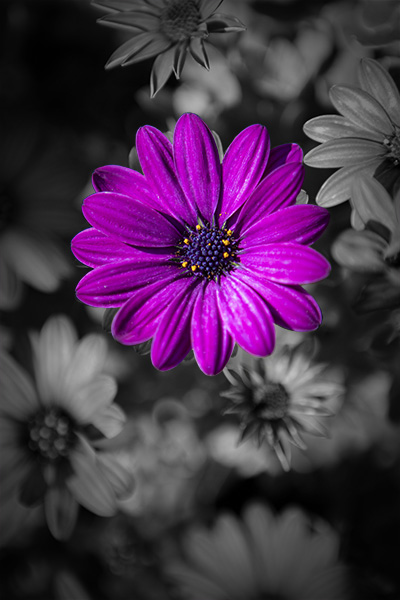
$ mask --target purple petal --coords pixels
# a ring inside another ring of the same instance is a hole
[[[154,208],[159,209],[160,205],[156,197],[149,186],[145,178],[141,173],[129,168],[116,165],[108,165],[95,170],[92,177],[92,182],[95,192],[113,192],[138,199]]]
[[[288,286],[275,283],[268,281],[261,273],[255,273],[242,269],[235,273],[238,278],[245,282],[257,291],[265,299],[268,304],[275,323],[280,326],[295,331],[311,331],[316,329],[320,326],[322,318],[321,312],[317,303],[309,293],[299,286]]]
[[[221,168],[218,151],[212,133],[198,116],[193,114],[184,114],[177,122],[174,133],[174,156],[176,169],[181,186],[187,198],[205,220],[211,222],[218,202],[221,183]]]
[[[299,244],[289,243],[279,243],[271,245],[258,246],[247,249],[245,253],[241,255],[241,263],[251,271],[261,272],[266,278],[278,283],[289,284],[303,284],[316,282],[326,277],[329,273],[331,268],[329,263],[321,254],[310,248]]]
[[[264,173],[264,178],[270,173],[277,168],[282,166],[288,163],[301,163],[303,160],[303,152],[301,148],[296,144],[285,144],[272,148],[269,156],[267,165],[266,169]]]
[[[90,228],[81,232],[74,237],[71,243],[71,249],[76,258],[87,266],[94,267],[109,263],[139,256],[149,257],[145,253],[105,235],[94,228]]]
[[[248,230],[252,225],[256,225],[258,221],[278,209],[294,204],[297,196],[301,189],[304,177],[304,167],[296,163],[290,163],[278,168],[261,181],[252,195],[242,208],[238,217],[236,226],[242,227]]]
[[[168,306],[175,294],[181,292],[190,287],[191,279],[185,278],[177,268],[168,273],[161,279],[134,292],[132,296],[120,309],[114,319],[112,325],[112,334],[115,339],[121,343],[128,345],[132,345],[142,343],[153,337],[156,330],[159,317]]]
[[[104,233],[122,242],[143,247],[166,247],[176,245],[182,236],[163,216],[150,207],[133,198],[112,192],[100,192],[87,197],[83,204],[82,210],[85,217],[92,226]]]
[[[172,369],[180,363],[190,351],[192,347],[190,331],[191,331],[191,323],[194,305],[201,288],[202,281],[196,278],[190,286],[186,286],[181,292],[172,297],[168,307],[163,314],[158,324],[157,330],[153,340],[151,351],[151,358],[154,366],[161,371]]]
[[[222,165],[223,179],[223,187],[220,213],[222,223],[240,207],[255,189],[266,167],[270,150],[270,142],[268,133],[266,128],[260,125],[252,125],[237,135],[230,145],[224,157]]]
[[[243,249],[256,245],[280,242],[294,242],[307,245],[315,242],[326,228],[329,222],[330,215],[326,209],[313,205],[294,205],[275,212],[263,218],[249,228],[242,231],[242,237],[240,243],[240,248]]]
[[[218,304],[218,288],[215,282],[209,282],[208,285],[203,287],[201,292],[198,296],[193,313],[191,334],[194,354],[199,366],[206,375],[215,375],[221,371],[226,365],[232,353],[234,345],[234,341],[228,332],[222,319]]]
[[[159,201],[163,211],[194,227],[197,223],[197,216],[194,206],[190,205],[183,192],[178,180],[175,170],[173,158],[173,151],[171,142],[161,132],[155,128],[150,126],[144,126],[138,130],[136,138],[136,146],[140,162],[145,176],[149,184],[154,191]]]
[[[245,351],[258,356],[265,356],[272,353],[275,343],[275,332],[273,324],[273,319],[266,302],[255,290],[242,281],[233,273],[221,279],[221,290],[218,298],[221,313],[226,325],[232,336]]]
[[[131,296],[134,291],[142,287],[151,283],[156,279],[162,279],[170,274],[172,267],[157,256],[152,259],[140,261],[130,259],[107,265],[101,266],[86,274],[77,285],[76,294],[79,300],[91,306],[104,307],[118,307],[123,305]]]

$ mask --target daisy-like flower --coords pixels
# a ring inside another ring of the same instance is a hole
[[[329,375],[326,364],[318,363],[314,364],[306,342],[292,348],[283,346],[270,357],[262,359],[253,359],[252,364],[248,367],[238,360],[236,366],[225,368],[225,374],[232,387],[221,394],[231,402],[224,414],[238,414],[242,431],[240,442],[253,437],[259,446],[265,442],[274,450],[282,465],[287,470],[290,466],[291,452],[290,443],[301,449],[307,448],[300,435],[302,431],[316,435],[324,436],[328,433],[325,425],[320,422],[321,418],[331,416],[339,406],[339,401],[343,391],[343,385]]]
[[[313,118],[304,125],[304,131],[311,139],[323,143],[306,154],[304,160],[307,165],[319,168],[340,168],[340,170],[329,177],[319,191],[316,200],[318,204],[326,207],[338,205],[350,198],[351,182],[357,174],[371,174],[377,179],[390,191],[396,192],[400,185],[400,95],[395,83],[386,70],[375,60],[365,58],[361,60],[358,73],[360,88],[356,87],[336,85],[330,89],[330,100],[340,115],[326,115]]]
[[[316,329],[321,321],[321,313],[314,299],[299,286],[325,278],[331,268],[326,259],[310,247],[326,227],[329,219],[328,210],[295,202],[303,179],[302,154],[299,146],[287,144],[271,151],[267,130],[260,125],[249,126],[235,138],[223,158],[222,165],[213,135],[197,115],[185,113],[175,126],[173,145],[160,131],[148,125],[138,130],[136,147],[144,175],[132,170],[112,165],[97,169],[93,178],[95,193],[84,200],[83,213],[93,227],[78,234],[71,244],[76,258],[93,268],[78,284],[76,292],[81,301],[92,306],[121,307],[112,321],[112,334],[119,342],[129,345],[140,344],[152,338],[151,356],[154,366],[161,370],[171,369],[180,363],[192,348],[200,368],[210,376],[222,371],[231,355],[235,341],[249,353],[264,356],[272,353],[275,342],[274,322],[289,329],[304,331]]]
[[[313,522],[299,509],[292,506],[279,515],[274,515],[269,508],[260,504],[250,504],[244,509],[242,521],[230,514],[220,514],[211,530],[199,527],[188,530],[183,549],[186,560],[166,558],[166,571],[186,600],[259,600],[263,598],[291,600],[343,600],[350,597],[347,568],[338,561],[339,547],[339,537],[323,520]]]
[[[40,332],[31,336],[35,380],[9,355],[2,351],[0,366],[2,389],[0,408],[0,456],[1,490],[3,501],[17,492],[22,504],[31,506],[43,499],[47,523],[53,535],[60,539],[67,538],[73,529],[77,515],[78,504],[101,516],[111,516],[116,512],[118,496],[128,491],[132,485],[131,477],[109,453],[96,451],[96,442],[104,437],[113,437],[119,433],[125,420],[123,412],[113,401],[117,389],[114,379],[102,373],[106,357],[106,347],[103,337],[96,335],[88,335],[79,341],[71,322],[64,316],[49,318]]]
[[[155,57],[150,79],[150,92],[152,97],[164,86],[172,73],[179,79],[185,62],[188,51],[197,62],[208,70],[210,63],[203,43],[210,33],[238,32],[246,29],[236,17],[214,12],[224,0],[95,0],[94,4],[112,9],[116,11],[101,18],[99,22],[105,25],[126,28],[134,33],[134,37],[126,42],[113,53],[106,65],[108,69],[119,65],[126,66]]]
[[[372,177],[364,176],[356,179],[352,187],[351,203],[353,208],[352,221],[361,230],[355,231],[351,229],[346,230],[337,238],[332,246],[332,254],[337,262],[353,271],[373,274],[381,280],[372,283],[369,295],[372,294],[377,302],[371,302],[375,308],[391,308],[400,306],[400,188],[396,195],[394,201],[382,185]],[[367,305],[371,304],[370,300]]]

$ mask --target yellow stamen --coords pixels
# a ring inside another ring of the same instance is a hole
[[[189,245],[190,244],[190,240],[187,238],[186,238],[183,240],[186,245]]]
[[[231,236],[233,232],[231,232],[233,231],[229,229],[227,232],[227,235],[230,236]]]
[[[184,267],[184,268],[188,266],[188,262],[187,261],[183,261],[185,262],[182,262],[182,267]]]
[[[197,224],[199,225],[196,225],[196,230],[199,231],[202,229],[201,225]]]
[[[193,265],[192,264],[191,269],[193,272],[197,269],[197,265]]]
[[[223,255],[224,258],[228,258],[229,257],[229,253],[227,252],[226,251]]]
[[[228,246],[230,242],[228,241],[230,240],[224,240],[223,238],[222,243],[226,246]]]

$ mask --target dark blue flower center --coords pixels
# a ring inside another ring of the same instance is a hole
[[[400,127],[394,125],[394,134],[384,140],[384,143],[388,150],[388,156],[394,163],[397,167],[400,163]]]
[[[197,225],[195,229],[190,231],[188,235],[181,243],[176,254],[182,267],[186,269],[194,276],[200,276],[210,279],[215,279],[235,268],[238,260],[237,254],[238,248],[238,243],[233,236],[233,231],[227,228],[221,229],[217,227]]]
[[[68,457],[70,451],[76,443],[77,439],[75,431],[76,428],[73,419],[61,409],[57,407],[53,407],[44,409],[36,413],[28,423],[28,445],[30,450],[41,458],[52,461]]]
[[[160,17],[162,30],[172,42],[179,42],[189,38],[198,27],[200,19],[200,15],[197,2],[194,0],[166,0],[166,4],[161,13]]]

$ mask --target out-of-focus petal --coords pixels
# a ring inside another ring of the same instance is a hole
[[[156,194],[164,211],[178,219],[182,222],[186,222],[190,225],[195,226],[197,222],[197,216],[193,206],[189,203],[184,194],[178,180],[175,170],[172,145],[165,135],[155,128],[150,126],[144,126],[138,130],[136,138],[136,146],[140,162],[145,176],[149,184]]]
[[[130,495],[134,489],[134,479],[132,473],[125,468],[118,459],[117,457],[105,452],[102,452],[97,454],[97,463],[99,467],[104,474],[106,478],[110,483],[118,499],[122,499]]]
[[[130,297],[133,291],[151,283],[156,279],[161,280],[171,272],[171,266],[166,264],[166,260],[161,257],[149,255],[148,260],[137,262],[130,259],[97,268],[86,274],[77,285],[76,294],[79,300],[91,306],[108,307],[118,307],[123,305]]]
[[[115,380],[111,376],[103,374],[99,374],[96,378],[84,385],[72,395],[66,397],[65,402],[66,408],[69,408],[79,423],[86,424],[90,424],[98,411],[111,404],[117,392],[117,385]]]
[[[107,354],[107,344],[105,338],[97,334],[88,334],[81,340],[77,344],[72,358],[66,366],[64,380],[59,382],[61,388],[66,395],[73,396],[80,388],[93,380],[100,372],[104,368]]]
[[[332,255],[338,263],[353,270],[363,272],[382,272],[385,267],[383,256],[387,243],[378,235],[370,231],[360,231],[346,230],[334,242],[331,249]]]
[[[219,159],[218,150],[211,132],[200,118],[196,115],[188,113],[179,118],[174,131],[174,157],[177,174],[182,188],[187,198],[197,211],[206,221],[211,222],[218,202],[221,184],[221,167]]]
[[[113,404],[105,406],[95,412],[91,419],[91,424],[95,427],[107,438],[112,438],[117,436],[122,430],[126,422],[126,417],[124,412],[117,404],[113,403]]]
[[[207,20],[207,28],[209,33],[219,33],[240,32],[246,29],[245,25],[237,18],[233,16],[221,13],[217,13],[210,16]]]
[[[143,247],[166,247],[176,245],[181,235],[169,221],[154,209],[133,198],[112,192],[98,192],[86,198],[82,207],[82,211],[85,217],[92,226],[104,233],[122,242]]]
[[[243,249],[256,245],[280,242],[294,242],[308,245],[313,243],[317,240],[328,225],[330,216],[328,211],[321,207],[313,205],[296,205],[287,207],[268,215],[250,227],[243,230],[240,243],[240,248]]]
[[[194,280],[191,286],[187,286],[173,297],[169,305],[159,320],[158,325],[151,349],[151,358],[154,366],[160,370],[169,370],[176,366],[182,361],[192,348],[190,332],[191,328],[191,323],[194,305],[198,294],[199,294],[202,282]]]
[[[385,189],[377,180],[372,177],[363,176],[355,178],[352,186],[351,203],[364,225],[371,221],[375,221],[384,225],[392,232],[396,227],[396,218],[395,209],[391,197]]]
[[[29,415],[40,407],[39,403],[32,380],[13,358],[4,352],[0,352],[0,378],[1,384],[0,413],[12,418],[23,421]]]
[[[225,154],[222,165],[222,177],[223,183],[220,213],[221,213],[220,221],[223,222],[239,208],[255,189],[266,167],[270,150],[270,140],[266,128],[260,125],[252,125],[237,135],[228,148]]]
[[[69,490],[64,486],[52,486],[46,491],[44,504],[46,521],[50,531],[55,538],[59,540],[67,540],[71,535],[76,523],[79,505]]]
[[[198,296],[193,312],[191,334],[193,348],[195,357],[202,371],[207,375],[214,375],[220,372],[226,365],[232,353],[234,345],[234,341],[228,332],[221,316],[217,296],[218,290],[216,282],[209,282],[207,286],[202,287],[201,293]]]
[[[275,343],[275,333],[272,316],[264,299],[252,288],[235,276],[234,272],[230,276],[221,279],[221,292],[218,296],[220,311],[226,326],[235,340],[245,351],[258,356],[265,356],[272,353]]]
[[[331,268],[329,262],[320,254],[311,248],[299,244],[289,243],[277,243],[272,245],[257,246],[253,248],[249,248],[241,257],[241,261],[248,269],[263,273],[266,278],[278,283],[289,284],[304,284],[316,282],[326,277],[329,273]]]
[[[334,106],[344,117],[348,119],[355,125],[367,131],[373,131],[382,133],[382,142],[386,134],[390,134],[393,129],[392,123],[382,105],[369,94],[358,88],[348,86],[334,85],[330,90],[329,94],[331,101]]]

